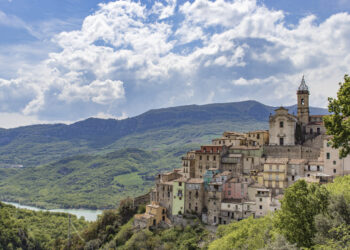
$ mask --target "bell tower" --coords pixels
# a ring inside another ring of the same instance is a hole
[[[310,94],[307,86],[305,82],[304,76],[303,75],[301,82],[301,83],[298,89],[297,94],[298,103],[297,104],[297,113],[298,121],[304,126],[308,124],[309,122],[309,94]]]

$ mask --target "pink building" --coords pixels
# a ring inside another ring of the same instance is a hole
[[[248,193],[248,182],[243,181],[243,179],[236,177],[234,177],[224,183],[223,187],[224,199],[244,199],[247,197]]]

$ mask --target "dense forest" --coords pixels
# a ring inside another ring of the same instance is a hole
[[[313,184],[308,184],[301,179],[285,190],[285,194],[279,211],[261,218],[250,218],[224,225],[218,227],[215,234],[211,228],[204,225],[200,222],[199,218],[192,220],[191,225],[185,226],[177,225],[168,229],[146,230],[137,230],[133,228],[133,214],[144,212],[144,207],[134,208],[131,199],[124,199],[116,210],[106,210],[94,223],[88,223],[73,216],[72,223],[77,231],[71,230],[71,241],[67,240],[68,221],[67,214],[43,212],[35,212],[15,208],[9,205],[0,204],[0,249],[67,249],[69,244],[72,249],[211,249],[301,249],[350,249],[350,176],[336,178],[334,182],[325,185]]]
[[[4,204],[0,202],[0,249],[8,250],[17,249],[59,249],[67,245],[67,238],[69,219],[67,214],[63,213],[56,213],[32,211],[25,209],[18,209],[13,206]],[[72,215],[71,217],[72,233],[76,231],[78,232],[89,226],[89,223],[82,218],[78,219],[77,217]]]

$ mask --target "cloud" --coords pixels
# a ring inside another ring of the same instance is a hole
[[[93,102],[99,104],[108,104],[112,102],[116,99],[124,98],[124,94],[123,83],[120,81],[115,81],[109,80],[103,81],[95,80],[91,84],[82,86],[73,85],[69,85],[65,86],[62,92],[58,97],[61,101],[62,100],[69,102],[73,102],[79,100],[86,102]]]
[[[346,13],[338,13],[321,22],[316,22],[316,16],[310,15],[303,17],[294,27],[287,24],[283,10],[273,10],[255,1],[196,0],[192,2],[180,3],[174,0],[154,2],[149,6],[141,3],[127,0],[99,4],[98,10],[85,18],[80,28],[58,33],[51,37],[51,42],[60,48],[48,54],[47,58],[33,65],[28,65],[17,72],[17,76],[0,80],[0,90],[9,93],[5,96],[0,96],[1,112],[15,112],[38,117],[42,119],[52,119],[79,119],[88,116],[124,117],[126,113],[131,116],[153,108],[184,104],[233,101],[245,99],[255,99],[271,105],[290,104],[295,103],[295,91],[300,81],[301,75],[305,74],[312,95],[311,99],[312,105],[325,106],[327,96],[335,94],[338,83],[349,69],[350,61],[350,15]],[[0,22],[7,23],[5,13],[0,12]],[[23,24],[18,20],[13,22],[19,27]]]

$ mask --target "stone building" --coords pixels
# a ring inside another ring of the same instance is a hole
[[[185,177],[190,178],[194,178],[195,176],[195,155],[195,151],[190,151],[188,152],[187,152],[186,156],[182,157],[182,161],[183,171],[182,171]]]
[[[288,145],[288,146],[295,145],[295,133],[296,129],[297,119],[296,117],[288,113],[288,110],[282,107],[279,108],[275,110],[275,114],[270,116],[269,119],[269,145],[277,145],[281,146]]]
[[[241,220],[245,218],[247,218],[251,216],[255,216],[255,202],[251,201],[247,201],[243,199],[224,199],[221,204],[221,211],[219,219],[219,224],[228,224],[234,221]]]
[[[277,195],[283,193],[283,191],[288,185],[287,170],[288,158],[269,158],[265,160],[263,176],[264,176],[264,181],[263,185],[268,188],[271,189],[273,195]]]
[[[161,222],[165,223],[169,225],[171,223],[167,216],[166,209],[166,208],[159,205],[159,203],[153,201],[150,205],[146,205],[146,210],[144,214],[136,214],[134,217],[134,221],[133,223],[135,228],[143,229],[148,228],[146,229],[154,228],[158,227]]]
[[[234,177],[230,179],[223,184],[223,198],[227,200],[234,199],[247,199],[248,186],[248,182],[242,177]]]
[[[269,143],[269,131],[265,130],[255,130],[257,131],[253,131],[246,133],[246,136],[249,141],[251,141],[252,142],[247,144],[250,146],[259,146],[268,145]]]
[[[223,137],[213,139],[212,141],[212,145],[219,146],[240,146],[245,144],[246,138],[245,134],[244,133],[232,132],[224,132],[222,136]]]
[[[305,82],[304,76],[303,76],[299,87],[297,93],[297,101],[298,109],[297,114],[298,120],[302,125],[302,127],[305,127],[309,122],[310,111],[309,110],[309,96],[310,94],[307,86]]]
[[[231,171],[234,176],[238,176],[244,174],[249,174],[253,170],[261,170],[261,164],[263,160],[262,158],[263,152],[263,147],[255,146],[230,146],[227,150],[221,157],[221,164],[220,171]]]
[[[323,160],[314,160],[312,161],[308,161],[304,168],[304,175],[307,177],[321,173],[325,172],[324,171],[324,164]]]
[[[288,161],[287,170],[288,186],[292,185],[292,184],[305,176],[304,170],[307,163],[307,160],[305,159],[291,159]]]
[[[167,208],[167,212],[168,212],[170,216],[172,214],[173,200],[173,181],[177,179],[182,177],[182,176],[179,170],[175,170],[170,172],[159,174],[156,179],[155,184],[155,188],[153,192],[151,192],[151,200],[160,204],[160,206]]]
[[[190,214],[194,214],[201,215],[203,210],[205,196],[204,195],[204,180],[199,178],[191,178],[186,181],[185,185],[185,213]]]
[[[196,151],[195,154],[195,174],[194,178],[203,178],[204,173],[209,169],[218,169],[220,168],[220,164],[221,156],[226,149],[226,147],[224,146],[220,146],[209,145],[205,146],[201,146],[201,149]]]
[[[324,173],[328,175],[334,175],[334,176],[350,174],[350,156],[348,156],[344,158],[340,158],[339,153],[339,149],[332,148],[330,141],[331,137],[332,136],[328,136],[324,138],[323,143],[323,149],[322,156],[324,163]]]
[[[206,191],[206,197],[207,205],[206,203],[207,211],[208,224],[213,225],[221,224],[221,220],[220,213],[221,209],[222,193],[222,183],[215,182],[210,182]]]

